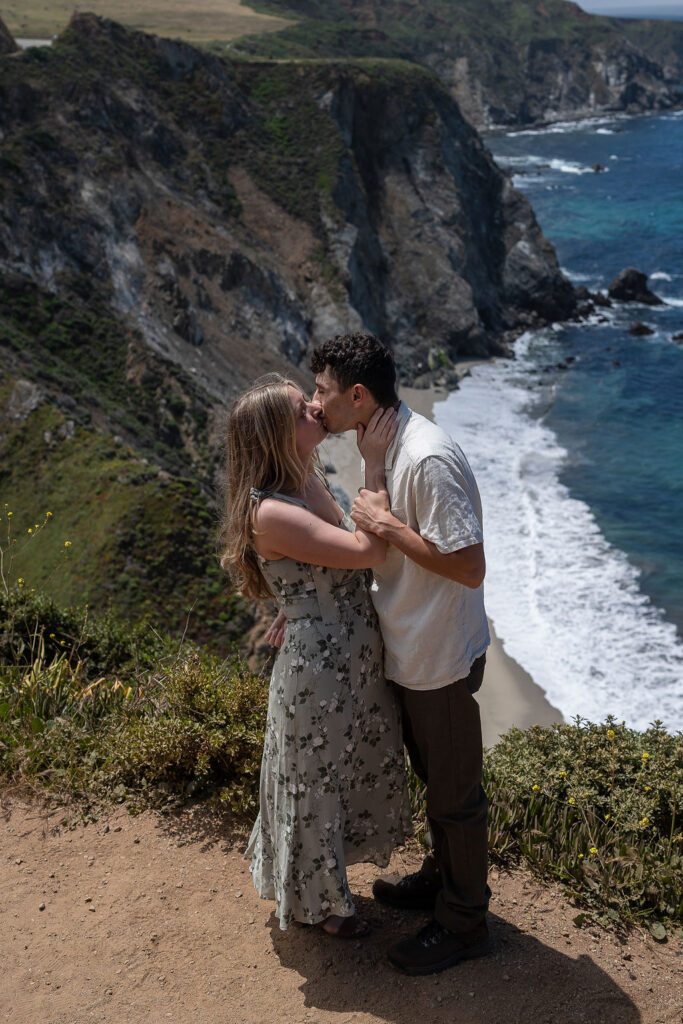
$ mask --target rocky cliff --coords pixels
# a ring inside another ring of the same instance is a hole
[[[479,128],[505,124],[528,124],[614,111],[633,113],[681,105],[679,86],[683,69],[683,27],[678,23],[657,24],[608,18],[587,14],[578,4],[556,0],[423,0],[418,4],[397,0],[269,0],[268,9],[297,15],[301,22],[277,35],[242,41],[239,45],[245,52],[282,56],[378,55],[415,61],[434,70],[459,104],[464,115]]]
[[[11,53],[15,53],[19,48],[14,38],[2,19],[0,17],[0,56]]]
[[[395,347],[403,378],[410,379],[425,367],[431,350],[449,357],[495,352],[504,336],[535,320],[562,317],[572,309],[573,296],[526,200],[510,186],[437,78],[415,66],[378,62],[349,66],[228,63],[179,43],[133,33],[89,15],[79,15],[52,49],[33,49],[3,65],[2,150],[3,221],[0,225],[0,266],[53,291],[97,295],[156,352],[189,370],[222,402],[256,374],[287,362],[304,368],[310,347],[335,331],[363,328],[377,333]]]
[[[385,61],[311,65],[225,61],[187,45],[129,31],[90,15],[78,15],[53,47],[31,49],[0,61],[0,481],[4,500],[28,521],[50,508],[60,525],[53,548],[47,528],[27,549],[22,566],[37,585],[49,578],[65,535],[74,542],[59,573],[60,599],[161,616],[165,627],[183,629],[186,610],[196,604],[195,635],[238,636],[249,624],[248,611],[227,591],[213,556],[221,424],[226,405],[245,384],[268,369],[283,370],[310,386],[307,357],[311,347],[336,331],[363,329],[376,332],[394,347],[403,381],[411,381],[432,367],[443,374],[454,356],[495,353],[524,327],[569,315],[576,300],[524,197],[512,188],[435,75],[414,65]]]

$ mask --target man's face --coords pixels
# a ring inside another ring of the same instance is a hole
[[[324,371],[316,375],[316,389],[312,401],[321,405],[325,423],[329,432],[337,434],[355,428],[359,421],[358,412],[353,400],[353,386],[342,392],[338,383],[327,366]]]

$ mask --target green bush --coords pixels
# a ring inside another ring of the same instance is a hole
[[[492,861],[504,864],[523,860],[538,876],[563,882],[568,894],[605,920],[657,919],[683,922],[683,822],[680,815],[683,790],[683,735],[671,736],[657,723],[641,734],[609,718],[601,726],[582,720],[545,729],[537,726],[524,732],[513,728],[485,757],[485,785],[490,798],[489,842]]]

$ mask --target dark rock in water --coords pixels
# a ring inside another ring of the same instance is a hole
[[[683,331],[675,334],[671,337],[671,340],[675,342],[683,342]]]
[[[647,288],[647,275],[637,269],[630,267],[621,271],[614,279],[608,289],[608,293],[611,298],[618,299],[622,301],[638,302],[650,305],[662,305],[663,301]]]
[[[0,55],[15,53],[19,50],[19,47],[11,33],[0,17]]]
[[[613,360],[611,364],[614,368],[618,368],[621,366],[621,362],[618,360]]]
[[[644,323],[638,321],[633,323],[629,329],[628,333],[634,336],[645,336],[654,334],[656,332]]]
[[[577,301],[582,302],[590,301],[592,297],[590,291],[584,286],[582,285],[575,288],[575,294]]]
[[[605,308],[611,308],[612,304],[611,299],[600,292],[591,293],[590,297],[593,303],[597,306]]]
[[[594,163],[592,166],[592,170],[597,173],[604,172],[606,168],[602,165],[598,163]]]

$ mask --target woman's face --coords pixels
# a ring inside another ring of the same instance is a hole
[[[320,405],[306,401],[302,393],[292,385],[288,385],[289,396],[294,416],[297,454],[303,463],[307,463],[314,449],[327,435],[327,430],[323,423],[323,413]]]

